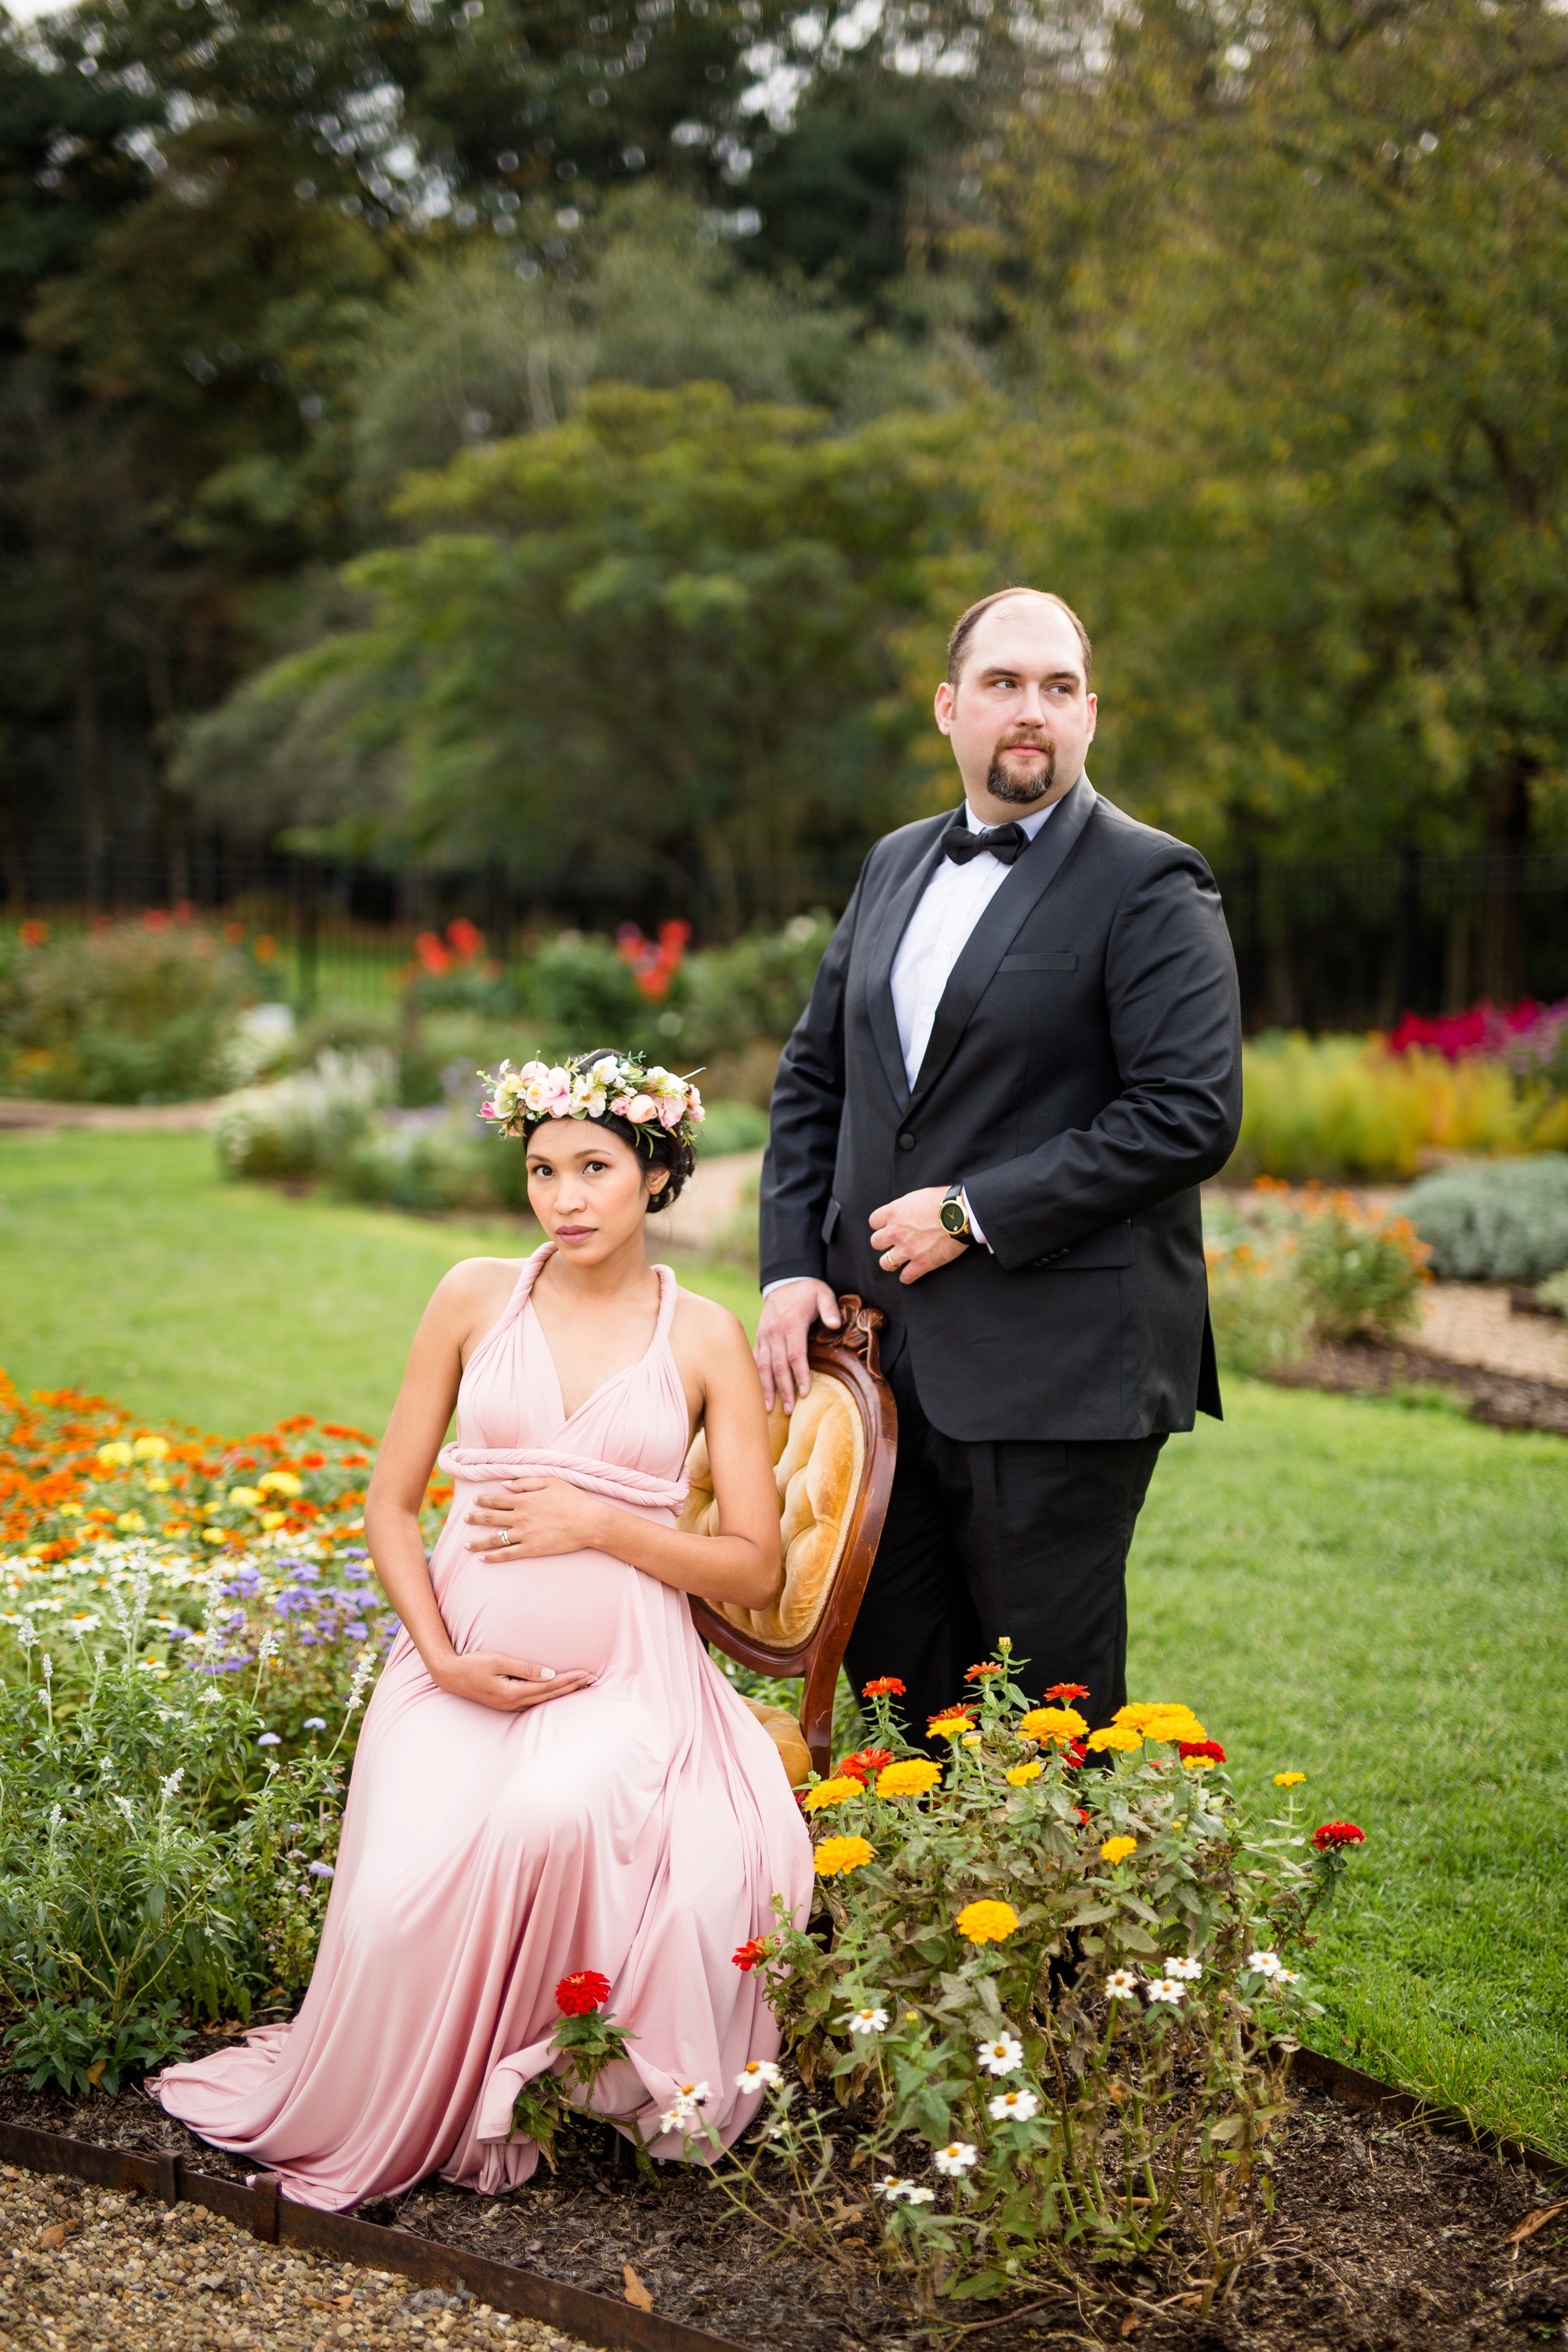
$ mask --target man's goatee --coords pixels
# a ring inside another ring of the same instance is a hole
[[[1021,744],[999,746],[994,754],[986,779],[986,789],[994,799],[1007,803],[1026,804],[1037,801],[1054,783],[1056,762],[1056,746],[1047,742],[1037,745]],[[1045,767],[1039,774],[1022,779],[1009,774],[1003,766],[1004,752],[1017,749],[1037,749],[1045,753]]]

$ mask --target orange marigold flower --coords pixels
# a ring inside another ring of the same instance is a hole
[[[816,1848],[815,1857],[815,1874],[824,1878],[850,1872],[870,1863],[874,1858],[874,1850],[864,1837],[845,1836],[827,1839]]]
[[[1089,1696],[1089,1687],[1074,1683],[1062,1682],[1053,1685],[1043,1693],[1046,1702],[1069,1706],[1078,1700]]]
[[[1010,1905],[1003,1901],[987,1899],[974,1902],[960,1912],[955,1922],[959,1934],[967,1941],[978,1945],[1006,1940],[1019,1927],[1018,1916]]]
[[[874,1679],[864,1686],[862,1696],[872,1698],[882,1696],[900,1696],[906,1695],[906,1685],[897,1677],[886,1676]]]
[[[965,1671],[964,1678],[966,1682],[975,1682],[990,1676],[1001,1674],[1004,1670],[1000,1664],[993,1663],[981,1663],[973,1665]]]

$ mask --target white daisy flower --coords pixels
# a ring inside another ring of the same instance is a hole
[[[749,2062],[735,2078],[735,2087],[742,2092],[747,2093],[775,2087],[783,2079],[780,2068],[773,2062],[754,2060]]]
[[[910,2198],[914,2190],[915,2183],[900,2176],[888,2176],[876,2184],[875,2193],[883,2197],[890,2205]]]
[[[1133,1972],[1125,1969],[1118,1969],[1110,1974],[1106,1982],[1106,1995],[1112,2000],[1123,2000],[1136,1998],[1140,1980]]]
[[[960,2178],[971,2170],[978,2160],[978,2150],[974,2146],[962,2141],[955,2141],[934,2152],[933,2160],[936,2169],[946,2177]]]
[[[879,2034],[885,2032],[889,2021],[887,2010],[878,2007],[864,2007],[852,2014],[847,2022],[848,2031],[854,2034]]]
[[[1274,1980],[1279,1985],[1282,1986],[1299,1983],[1301,1979],[1301,1972],[1286,1967],[1281,1966],[1277,1970]]]
[[[1001,2077],[1017,2070],[1023,2064],[1024,2053],[1022,2042],[1005,2030],[996,2039],[977,2044],[977,2053],[982,2070],[994,2077]]]
[[[1270,1949],[1260,1948],[1253,1951],[1247,1956],[1246,1965],[1247,1969],[1268,1979],[1279,1978],[1282,1965],[1277,1953]]]
[[[905,2201],[911,2205],[926,2205],[935,2201],[935,2191],[929,2188],[917,2186],[908,2189]]]
[[[1151,1980],[1147,1988],[1150,2002],[1179,2004],[1183,1999],[1185,1989],[1184,1984],[1168,1978]]]
[[[1038,2113],[1039,2100],[1035,2093],[1027,2089],[1018,2089],[1001,2094],[988,2102],[988,2112],[994,2120],[1027,2122]]]
[[[1168,1958],[1165,1962],[1165,1976],[1179,1981],[1196,1982],[1202,1978],[1204,1963],[1194,1958],[1175,1956]]]

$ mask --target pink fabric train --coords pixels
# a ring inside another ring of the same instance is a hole
[[[508,2137],[517,2088],[549,2064],[558,1979],[587,1968],[610,1978],[614,2015],[633,2035],[629,2063],[605,2070],[595,2092],[596,2111],[629,2114],[657,2156],[679,2156],[679,2136],[660,2136],[658,2118],[683,2083],[712,2086],[703,2114],[728,2144],[755,2110],[734,2079],[749,2060],[774,2055],[779,2036],[754,1978],[731,1965],[735,1947],[769,1927],[775,1889],[804,1920],[811,1889],[810,1844],[772,1742],[707,1655],[683,1595],[602,1552],[496,1562],[466,1552],[463,1514],[478,1486],[533,1468],[601,1491],[668,1525],[685,1491],[688,1406],[668,1339],[678,1286],[662,1265],[660,1312],[648,1352],[565,1417],[552,1358],[528,1297],[550,1245],[529,1259],[506,1312],[469,1360],[458,1398],[458,1444],[442,1454],[458,1486],[432,1559],[432,1580],[454,1643],[595,1674],[591,1688],[514,1717],[440,1692],[405,1635],[395,1643],[366,1714],[353,1771],[337,1871],[316,1969],[298,2018],[195,2064],[173,2066],[149,2086],[163,2106],[208,2140],[277,2169],[289,2197],[331,2210],[407,2188],[432,2172],[491,2193],[526,2182],[538,2162],[533,2143]]]

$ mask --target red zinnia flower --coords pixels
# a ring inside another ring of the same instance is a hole
[[[966,1682],[973,1682],[1000,1673],[1004,1670],[998,1663],[982,1663],[971,1666],[965,1673],[964,1678]]]
[[[1090,1696],[1087,1686],[1063,1682],[1051,1686],[1044,1694],[1045,1702],[1062,1705],[1071,1705],[1079,1699]]]
[[[1199,1742],[1178,1742],[1178,1751],[1181,1758],[1201,1758],[1218,1762],[1226,1761],[1226,1752],[1220,1744],[1210,1739]]]
[[[586,2015],[600,2008],[608,1999],[611,1989],[609,1980],[600,1973],[591,1970],[580,1970],[563,1977],[555,1987],[555,1998],[559,2011],[564,2016]]]
[[[732,1963],[743,1973],[749,1973],[754,1967],[772,1956],[772,1945],[766,1937],[754,1937],[740,1947],[731,1956]]]
[[[894,1760],[891,1751],[873,1748],[857,1751],[840,1760],[836,1769],[836,1776],[855,1778],[864,1784],[874,1774]]]
[[[1062,1747],[1059,1751],[1061,1762],[1068,1767],[1080,1767],[1086,1762],[1088,1750],[1084,1741],[1079,1738]]]
[[[1355,1824],[1346,1822],[1334,1822],[1322,1824],[1313,1833],[1312,1843],[1319,1853],[1365,1842],[1365,1833]]]
[[[897,1677],[886,1676],[875,1679],[865,1685],[862,1696],[874,1698],[880,1696],[905,1696],[906,1685]]]

